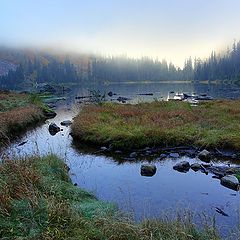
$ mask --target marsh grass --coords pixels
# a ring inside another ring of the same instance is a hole
[[[159,220],[145,221],[139,224],[135,224],[131,219],[118,212],[114,204],[106,203],[99,201],[91,194],[74,186],[71,182],[68,173],[68,168],[64,162],[54,155],[49,155],[41,158],[36,156],[19,159],[12,159],[4,158],[0,165],[0,189],[1,193],[0,198],[0,239],[103,239],[122,240],[131,239],[135,240],[164,239],[219,239],[217,232],[214,226],[205,226],[200,230],[193,224],[190,216],[179,216],[174,220],[163,219]]]
[[[72,128],[73,136],[77,139],[99,145],[110,145],[116,148],[128,149],[135,148],[140,148],[148,146],[167,146],[194,145],[212,148],[216,147],[240,150],[240,100],[222,100],[220,101],[205,102],[196,107],[184,102],[171,102],[157,101],[150,103],[141,103],[134,105],[129,104],[125,105],[112,103],[106,103],[101,106],[97,105],[91,105],[85,106],[75,119]]]
[[[35,94],[30,95],[14,93],[0,93],[0,147],[8,145],[11,139],[15,137],[23,131],[29,127],[40,122],[45,119],[44,112],[52,111],[44,104],[39,96]]]

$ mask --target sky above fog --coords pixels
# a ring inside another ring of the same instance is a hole
[[[164,58],[182,67],[185,57],[192,56],[204,57],[210,54],[212,50],[218,50],[232,43],[234,39],[240,40],[240,0],[0,0],[0,44],[12,46],[29,47],[53,47],[75,52],[88,52],[107,55],[125,55],[133,57],[149,56],[153,57]]]

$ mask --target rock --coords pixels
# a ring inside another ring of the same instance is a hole
[[[51,123],[49,126],[49,131],[51,135],[55,135],[56,133],[60,131],[60,127],[58,127],[55,123]]]
[[[157,169],[155,165],[141,165],[141,175],[144,176],[153,176],[157,173],[156,172]]]
[[[74,186],[77,186],[79,184],[75,183],[74,182]]]
[[[239,188],[239,180],[233,175],[227,175],[221,178],[221,185],[225,186],[226,187],[237,191]]]
[[[117,101],[121,102],[129,100],[132,100],[130,98],[124,97],[119,97],[118,96]]]
[[[112,91],[110,91],[109,93],[108,91],[108,96],[111,97],[114,95]]]
[[[199,153],[198,156],[199,159],[205,162],[210,162],[211,158],[211,153],[205,149]]]
[[[129,156],[131,158],[136,158],[137,157],[137,153],[136,152],[132,152]]]
[[[48,119],[54,118],[57,114],[53,111],[45,111],[43,112],[45,117]]]
[[[179,158],[181,156],[177,153],[171,153],[170,152],[169,157],[174,158]]]
[[[62,121],[60,124],[63,126],[70,126],[72,123],[72,121],[68,120],[64,120],[66,121]]]
[[[190,168],[190,166],[189,162],[185,161],[181,162],[177,164],[174,166],[173,167],[174,170],[181,172],[188,172]]]
[[[194,164],[190,164],[192,165],[190,166],[192,170],[196,172],[197,171],[201,169],[202,169],[202,165],[198,163],[192,163]]]

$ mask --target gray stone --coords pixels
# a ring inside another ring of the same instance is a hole
[[[63,126],[70,126],[72,123],[72,121],[68,120],[64,121],[63,120],[60,124]]]
[[[141,165],[141,175],[144,176],[151,176],[155,175],[157,169],[155,165]]]
[[[201,164],[197,163],[193,163],[192,165],[191,163],[191,168],[192,170],[197,171],[203,168]]]
[[[226,187],[237,191],[239,187],[239,180],[233,175],[227,175],[221,178],[221,184]]]
[[[210,162],[211,158],[211,153],[205,149],[199,153],[198,156],[199,159],[205,162]]]
[[[184,161],[182,162],[181,162],[177,164],[174,166],[173,167],[174,170],[181,172],[185,172],[189,171],[190,167],[190,166],[189,162],[185,161]]]

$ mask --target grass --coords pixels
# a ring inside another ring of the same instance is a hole
[[[194,145],[202,147],[240,150],[240,100],[220,100],[218,101],[205,102],[196,107],[192,107],[189,103],[183,102],[163,102],[141,103],[134,105],[129,104],[125,105],[112,103],[108,103],[101,105],[93,105],[85,106],[75,119],[72,128],[73,138],[86,142],[101,145],[110,145],[116,149],[121,149],[142,148],[148,146],[167,146]]]
[[[194,239],[219,239],[214,227],[205,226],[202,230],[198,230],[188,217],[183,216],[173,220],[164,220],[146,221],[139,224],[133,223],[129,218],[125,218],[116,211],[116,207],[112,204],[99,201],[91,194],[73,185],[69,179],[67,167],[63,161],[54,155],[49,155],[44,157],[30,157],[23,159],[4,159],[0,165],[0,189],[1,193],[0,198],[0,238],[5,240],[10,239],[81,239],[100,239],[122,240],[177,239],[181,240]]]
[[[10,139],[14,138],[18,134],[25,130],[30,126],[39,122],[45,119],[44,112],[52,111],[44,105],[40,98],[36,95],[32,95],[13,93],[9,92],[9,93],[0,92],[0,147],[4,146],[9,144]]]

